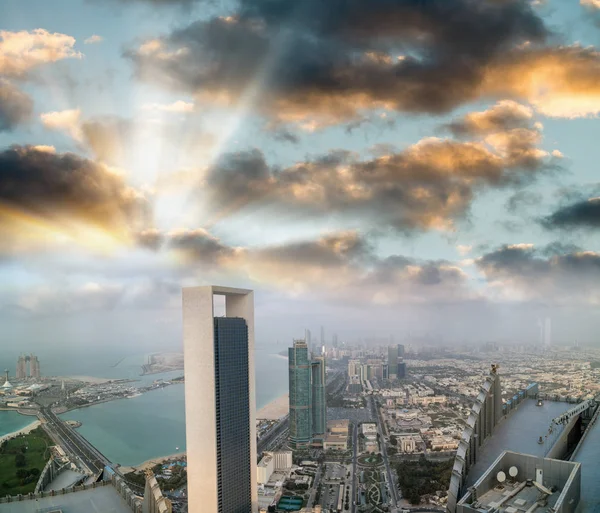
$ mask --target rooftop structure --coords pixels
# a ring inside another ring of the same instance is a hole
[[[581,477],[581,500],[577,513],[583,513],[600,511],[600,444],[600,423],[598,419],[600,415],[600,407],[596,412],[593,418],[577,448],[571,458],[571,461],[581,464],[582,468]]]
[[[508,451],[504,451],[457,504],[457,513],[487,512],[508,513],[528,512],[575,513],[580,499],[581,464],[551,459]]]

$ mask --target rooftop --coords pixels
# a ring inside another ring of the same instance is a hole
[[[470,486],[478,480],[504,450],[544,457],[547,452],[564,427],[555,425],[551,440],[547,440],[542,444],[537,443],[540,436],[544,437],[548,433],[548,429],[553,418],[563,413],[574,405],[561,402],[544,401],[543,406],[537,406],[537,402],[533,400],[525,400],[515,412],[497,426],[492,437],[483,445],[477,458],[477,463],[470,468],[465,485]]]
[[[35,513],[58,510],[64,513],[132,513],[131,509],[121,497],[113,486],[108,485],[92,489],[65,494],[57,495],[53,497],[46,497],[35,500],[25,500],[18,502],[4,503],[0,505],[0,510],[4,513]]]

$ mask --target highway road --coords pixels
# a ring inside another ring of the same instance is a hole
[[[285,431],[287,431],[289,424],[289,416],[287,416],[277,424],[264,436],[257,442],[257,457],[260,459],[262,452],[269,450],[271,444],[277,439],[284,434]]]
[[[397,487],[395,483],[387,454],[387,449],[382,428],[382,420],[377,409],[373,396],[369,396],[370,405],[372,410],[373,416],[376,419],[377,423],[381,447],[381,452],[388,477],[388,484],[390,489],[390,493],[392,501],[392,505],[394,509],[397,507],[398,500],[397,495]]]
[[[351,513],[356,513],[356,504],[357,500],[356,489],[356,472],[358,449],[358,426],[354,423],[352,424],[353,432],[353,438],[352,442],[353,448],[352,474],[352,482],[351,505]]]
[[[62,448],[73,458],[75,462],[80,464],[87,468],[91,474],[98,474],[111,462],[78,433],[72,428],[61,420],[48,408],[41,408],[39,414],[40,418],[44,423],[46,428],[57,440]]]

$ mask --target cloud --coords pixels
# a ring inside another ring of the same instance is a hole
[[[59,130],[67,132],[75,141],[81,142],[83,137],[81,129],[81,113],[80,109],[71,109],[69,110],[58,111],[43,113],[40,115],[41,123],[47,128],[53,130]]]
[[[543,196],[538,193],[530,191],[518,191],[507,200],[506,205],[507,210],[511,213],[520,213],[525,211],[529,207],[540,205],[543,200]]]
[[[293,296],[318,297],[341,303],[366,304],[383,304],[465,301],[477,297],[469,289],[467,276],[459,267],[445,261],[426,261],[394,255],[386,258],[376,256],[371,241],[354,230],[325,234],[317,239],[292,242],[272,246],[236,248],[228,246],[202,228],[170,234],[166,247],[177,252],[184,252],[188,266],[195,269],[199,264],[204,269],[218,266],[222,272],[233,272],[245,279],[249,279],[264,286],[278,288]]]
[[[547,229],[551,230],[556,229],[568,230],[577,229],[596,229],[600,228],[600,197],[581,200],[571,204],[561,207],[541,221],[543,226]]]
[[[144,104],[142,107],[143,110],[168,112],[175,113],[188,113],[194,111],[194,103],[190,102],[185,102],[180,100],[170,104],[166,104],[154,103]]]
[[[596,9],[600,9],[600,0],[580,0],[580,2],[582,6],[591,8]]]
[[[33,100],[16,86],[15,82],[28,80],[35,69],[47,63],[52,63],[69,58],[82,58],[81,54],[74,49],[75,39],[68,35],[57,33],[51,33],[42,29],[37,29],[29,32],[25,31],[15,32],[0,30],[0,132],[11,130],[30,119],[33,109]]]
[[[460,0],[449,2],[390,1],[380,0],[349,5],[339,0],[326,2],[307,0],[301,4],[244,1],[236,15],[194,22],[163,37],[157,38],[125,53],[133,62],[140,78],[157,82],[168,88],[197,95],[200,99],[235,104],[247,97],[246,92],[259,82],[261,91],[254,105],[263,114],[281,122],[317,127],[361,119],[366,111],[376,109],[416,112],[443,113],[486,94],[481,88],[486,68],[523,41],[543,42],[547,34],[544,25],[527,3],[519,1],[503,2]]]
[[[103,37],[95,34],[91,36],[84,40],[84,44],[94,44],[102,42],[104,39]]]
[[[88,282],[78,286],[64,287],[55,287],[43,286],[34,288],[21,295],[17,301],[17,306],[30,314],[46,316],[51,315],[77,313],[86,311],[113,310],[120,301],[125,291],[124,287],[119,284],[100,284],[96,282]]]
[[[504,246],[482,256],[474,261],[488,282],[488,291],[493,298],[507,300],[540,301],[550,304],[578,304],[585,303],[598,304],[600,300],[600,254],[589,251],[581,251],[569,246],[554,244],[538,249],[531,244],[517,244]]]
[[[473,249],[473,245],[457,245],[456,248],[458,252],[461,256],[465,256],[469,254]]]
[[[0,152],[0,230],[3,235],[0,250],[9,252],[22,245],[58,242],[66,237],[76,243],[110,247],[110,241],[130,242],[133,232],[138,232],[150,226],[152,222],[149,204],[142,194],[126,185],[122,177],[113,169],[70,153],[58,153],[29,146],[15,146]]]
[[[540,173],[554,166],[554,160],[545,152],[537,148],[542,135],[535,129],[520,128],[490,135],[484,141],[468,142],[428,137],[401,151],[380,155],[370,160],[361,160],[353,152],[336,151],[283,168],[269,166],[261,152],[256,150],[225,154],[207,171],[204,186],[213,210],[230,213],[257,203],[310,216],[340,214],[354,220],[375,222],[381,227],[391,226],[399,230],[453,229],[455,222],[467,216],[475,192],[487,187],[497,188],[528,183]]]
[[[486,135],[521,128],[528,128],[532,126],[533,111],[531,108],[510,100],[502,100],[486,111],[469,113],[460,120],[450,123],[444,127],[449,130],[457,137]]]
[[[200,262],[207,265],[224,265],[226,260],[232,258],[236,252],[235,248],[228,247],[219,240],[204,229],[182,229],[173,231],[168,234],[168,243],[169,247],[177,252],[188,262],[198,263]]]
[[[33,109],[33,102],[30,97],[8,82],[0,77],[0,132],[8,131],[30,119]]]
[[[41,65],[69,58],[81,58],[82,54],[74,49],[75,39],[71,36],[59,33],[51,33],[43,29],[38,29],[31,31],[10,32],[4,30],[0,32],[0,74],[10,77],[23,78],[30,70]]]

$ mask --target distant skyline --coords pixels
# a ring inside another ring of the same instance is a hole
[[[335,332],[341,341],[392,334],[404,344],[425,335],[447,343],[510,342],[536,343],[551,336],[552,344],[598,344],[600,288],[600,145],[596,142],[600,124],[600,8],[597,2],[546,0],[448,0],[441,2],[372,0],[368,2],[240,0],[32,0],[3,3],[0,31],[0,349],[35,351],[45,347],[81,351],[76,346],[144,351],[181,345],[181,287],[216,283],[255,290],[257,344],[286,347],[308,327],[316,340],[323,325],[327,342]],[[551,329],[539,333],[545,319],[551,319]]]

